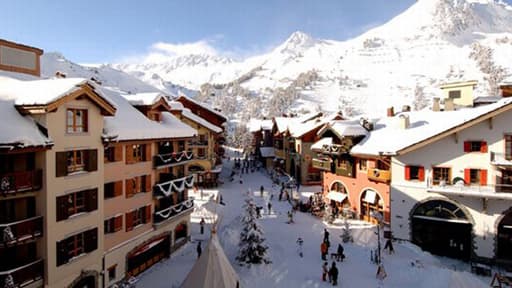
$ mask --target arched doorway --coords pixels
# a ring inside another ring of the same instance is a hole
[[[412,210],[411,219],[411,233],[412,242],[425,250],[435,254],[465,260],[470,258],[472,249],[471,244],[472,235],[471,237],[472,225],[464,211],[456,204],[443,200],[431,200],[426,202],[419,204]]]
[[[188,228],[186,223],[181,223],[177,225],[174,230],[174,241],[173,250],[174,250],[180,247],[186,243],[188,237],[188,233],[187,228]]]
[[[348,195],[348,191],[343,183],[339,181],[332,182],[327,195],[331,209],[333,209],[333,214],[336,216],[345,211],[349,211],[351,206],[350,201]]]
[[[373,223],[379,223],[377,219],[372,216],[376,213],[380,213],[380,215],[384,215],[384,202],[381,196],[374,190],[370,189],[365,189],[361,195],[360,201],[361,217],[364,221],[367,221]]]
[[[510,209],[502,218],[498,225],[497,232],[497,246],[496,257],[500,259],[512,261],[512,212]]]
[[[82,272],[79,277],[78,277],[67,287],[72,288],[93,288],[97,287],[97,284],[98,272],[90,270],[91,271],[82,271]]]

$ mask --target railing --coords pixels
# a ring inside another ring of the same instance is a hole
[[[3,287],[24,287],[29,285],[37,281],[41,281],[41,285],[38,286],[43,286],[44,264],[43,258],[35,261],[13,269],[6,271],[0,271],[0,285],[3,285]]]
[[[331,171],[331,162],[330,160],[326,160],[315,158],[313,158],[312,161],[312,167],[318,169],[319,169],[327,171]]]
[[[459,183],[451,185],[441,183],[440,185],[428,185],[427,190],[428,192],[435,193],[451,195],[456,195],[472,197],[483,198],[506,199],[512,200],[512,185],[503,184],[491,185],[464,185],[463,183]]]
[[[43,216],[38,216],[30,218],[10,223],[0,224],[0,230],[2,234],[0,237],[0,247],[10,245],[29,240],[42,236],[43,232]]]
[[[350,149],[351,148],[345,145],[335,144],[324,144],[322,147],[322,152],[320,153],[329,154],[338,155],[340,154],[349,153]]]
[[[194,140],[196,141],[191,141],[189,142],[189,146],[195,146],[193,147],[200,146],[208,146],[209,142],[208,140]]]
[[[369,180],[386,183],[390,181],[391,179],[391,173],[389,170],[385,170],[374,168],[369,168],[367,171],[367,176]]]
[[[187,212],[192,212],[194,207],[194,201],[191,197],[190,199],[184,201],[164,209],[157,211],[155,211],[154,216],[154,221],[155,225],[159,224],[160,223],[174,218]]]
[[[35,170],[33,171],[14,172],[10,173],[0,174],[0,193],[5,194],[24,192],[35,191],[40,189],[42,185],[42,170]]]
[[[154,188],[153,186],[153,191],[154,195],[159,195],[169,196],[174,192],[181,192],[186,188],[192,188],[195,180],[194,175],[190,175],[188,176],[179,178],[164,182],[155,184]]]
[[[182,152],[164,154],[160,154],[153,156],[153,159],[154,167],[167,166],[171,166],[177,164],[183,164],[194,159],[194,155],[192,151],[180,151]]]
[[[499,166],[512,166],[512,155],[508,155],[504,153],[491,152],[490,155],[490,160],[491,164]]]

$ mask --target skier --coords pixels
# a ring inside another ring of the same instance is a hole
[[[303,257],[302,247],[303,243],[303,239],[300,237],[299,237],[296,242],[297,242],[298,246],[298,252],[300,257]]]
[[[199,224],[200,224],[200,234],[204,234],[204,229],[205,221],[203,217],[202,217]]]
[[[329,270],[328,268],[328,264],[329,263],[325,262],[324,263],[322,266],[322,281],[326,281],[327,280],[328,270]]]
[[[329,274],[331,282],[334,285],[332,286],[337,286],[338,270],[334,261],[333,260],[332,265],[329,271]]]
[[[201,255],[202,251],[201,245],[201,242],[199,241],[197,246],[196,249],[197,253],[197,257],[198,259]]]

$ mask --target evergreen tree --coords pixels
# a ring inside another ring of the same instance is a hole
[[[241,221],[243,228],[240,234],[239,253],[236,259],[241,265],[246,264],[253,264],[270,263],[266,254],[268,248],[264,243],[265,239],[263,236],[263,231],[261,227],[257,222],[256,206],[254,203],[252,198],[248,197],[245,201],[244,207],[245,213]]]

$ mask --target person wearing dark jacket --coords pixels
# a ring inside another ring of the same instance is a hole
[[[332,286],[337,286],[338,274],[338,270],[334,261],[333,260],[331,268],[329,270],[329,274],[331,281],[331,283],[334,285]]]
[[[329,239],[329,231],[328,233],[327,229],[324,228],[324,240],[322,241],[327,242]]]
[[[197,255],[198,255],[197,257],[198,259],[201,255],[202,251],[201,242],[198,242],[197,249],[196,247]]]
[[[344,253],[344,249],[342,245],[340,244],[339,243],[337,250],[337,260],[342,262],[345,257]]]

